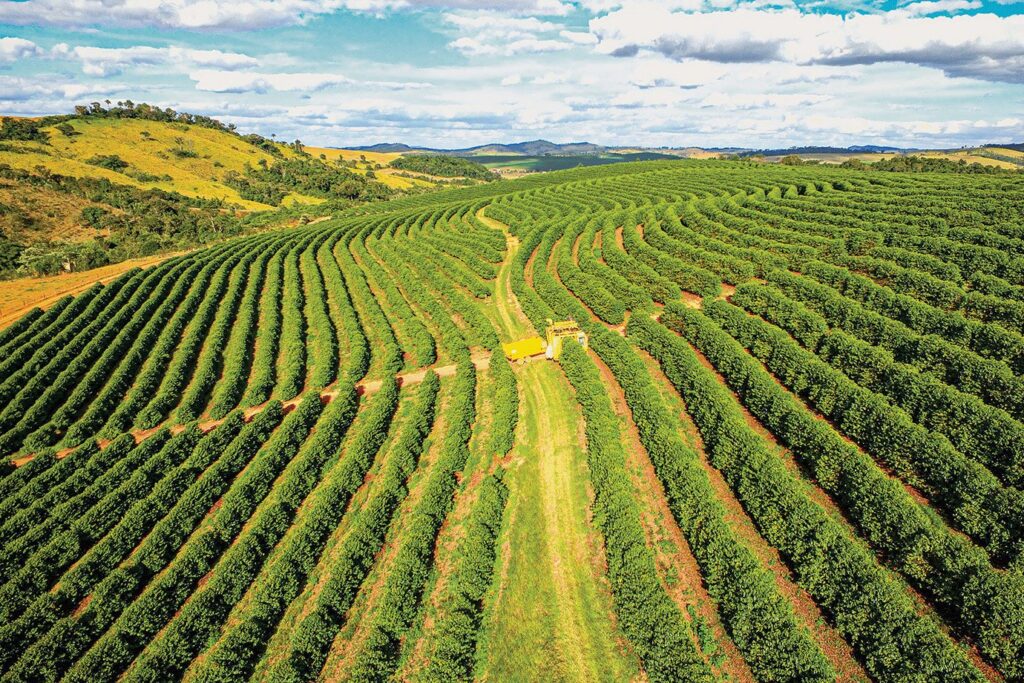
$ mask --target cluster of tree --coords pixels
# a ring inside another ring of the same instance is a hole
[[[36,119],[5,117],[0,120],[0,140],[48,142],[49,138],[46,132],[42,129],[47,125]]]
[[[407,155],[399,157],[388,163],[391,168],[427,174],[447,178],[461,177],[487,181],[496,180],[497,176],[483,165],[466,158],[435,154]]]
[[[81,270],[174,248],[192,247],[217,239],[243,232],[247,226],[245,221],[224,210],[222,200],[199,199],[157,189],[144,190],[98,178],[60,176],[40,169],[35,173],[0,164],[0,178],[83,198],[94,203],[82,211],[79,220],[84,224],[110,233],[82,243],[44,242],[29,242],[14,225],[0,230],[0,275],[24,274],[39,275],[53,274],[66,270]]]
[[[130,100],[120,101],[113,105],[107,99],[105,108],[100,102],[93,102],[88,105],[79,105],[75,107],[75,118],[136,119],[172,123],[181,123],[235,133],[235,124],[225,124],[211,117],[183,112],[178,112],[168,107],[163,108],[145,103],[135,103]],[[56,119],[65,120],[71,117],[45,117],[39,120],[45,125],[53,125]]]
[[[1015,169],[1007,169],[992,165],[987,165],[976,162],[968,162],[964,159],[955,160],[935,157],[925,157],[914,155],[897,155],[871,163],[866,163],[858,159],[850,159],[840,164],[841,167],[858,170],[874,170],[896,172],[926,172],[982,174],[1015,173]]]
[[[277,207],[288,193],[296,192],[329,199],[343,198],[352,200],[373,201],[388,198],[393,194],[392,190],[381,183],[310,157],[282,159],[269,164],[263,160],[256,167],[248,166],[242,174],[230,170],[224,177],[225,184],[237,190],[243,198]]]
[[[85,163],[116,172],[123,172],[130,165],[117,155],[113,154],[111,155],[96,155],[85,160]]]

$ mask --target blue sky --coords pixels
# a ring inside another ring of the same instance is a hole
[[[0,0],[0,113],[28,115],[62,113],[89,101],[132,99],[218,117],[246,130],[314,144],[339,146],[391,141],[446,147],[543,137],[561,142],[585,140],[612,145],[773,147],[800,144],[885,144],[952,147],[990,142],[1024,141],[1024,0],[923,0],[874,2],[859,0],[626,0]]]

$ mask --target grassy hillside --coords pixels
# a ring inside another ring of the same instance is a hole
[[[1018,170],[1024,168],[1024,153],[1013,150],[1000,148],[981,147],[972,149],[956,150],[928,150],[915,152],[911,155],[929,159],[935,159],[974,164],[1006,170]],[[883,153],[869,152],[862,153],[851,152],[847,153],[802,153],[795,155],[805,160],[831,164],[839,164],[852,160],[869,164],[907,155],[897,153],[881,152]],[[771,155],[762,158],[770,162],[778,162],[790,155]]]
[[[231,133],[189,124],[127,119],[79,118],[64,122],[73,132],[69,135],[58,130],[57,124],[41,129],[50,137],[47,143],[31,141],[5,141],[0,148],[0,162],[16,168],[32,171],[42,167],[53,173],[74,177],[103,178],[114,183],[149,189],[154,188],[198,198],[223,200],[245,209],[269,209],[268,205],[246,200],[222,181],[226,171],[244,172],[246,166],[273,162],[275,157]],[[114,155],[129,163],[127,172],[120,173],[87,162],[98,155]],[[276,145],[284,157],[295,157],[295,152],[285,145]],[[318,201],[296,194],[295,200]]]
[[[394,176],[381,167],[398,156],[303,147],[300,143],[283,144],[254,135],[242,135],[215,120],[125,102],[107,109],[100,106],[79,107],[75,115],[29,119],[8,117],[0,119],[0,276],[53,274],[65,270],[77,271],[162,251],[188,249],[227,236],[293,223],[307,213],[310,217],[330,215],[355,204],[387,198],[396,193],[417,193],[440,187],[442,181]]]
[[[371,177],[387,186],[399,191],[418,192],[446,187],[452,184],[472,184],[472,181],[489,180],[488,176],[473,175],[468,182],[465,174],[432,173],[405,166],[402,161],[409,153],[389,152],[379,152],[330,148],[306,147],[306,151],[325,160],[341,160],[347,164],[347,168],[362,175]]]

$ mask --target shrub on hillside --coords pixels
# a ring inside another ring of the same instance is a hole
[[[496,179],[495,175],[483,165],[468,159],[444,155],[405,155],[394,160],[388,165],[393,168],[443,177],[464,177],[489,181]]]

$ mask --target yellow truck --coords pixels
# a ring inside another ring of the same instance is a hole
[[[556,360],[560,357],[564,341],[568,339],[574,340],[586,349],[588,338],[575,321],[569,320],[555,322],[548,318],[544,338],[537,336],[503,344],[503,350],[507,358],[511,361],[521,360],[530,357],[543,355],[548,359]]]

